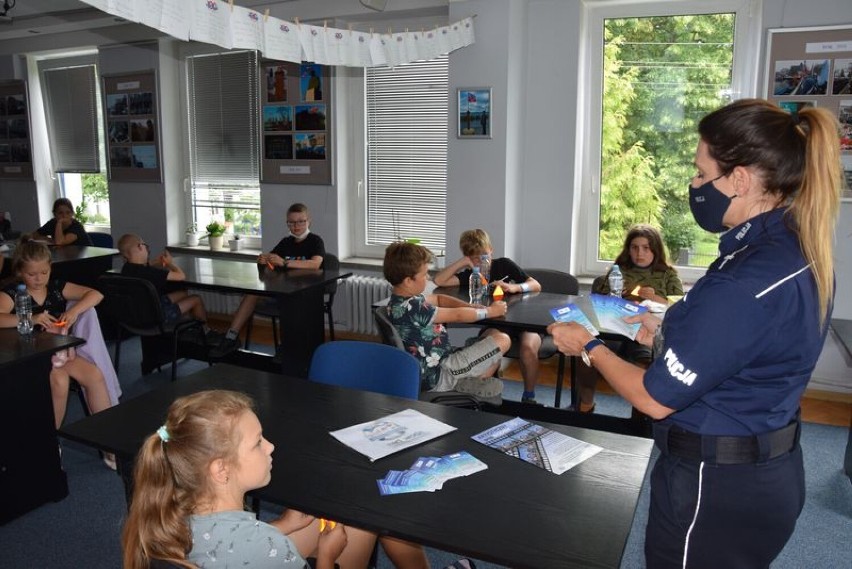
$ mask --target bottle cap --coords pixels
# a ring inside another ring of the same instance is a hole
[[[21,283],[17,285],[17,290],[20,292],[26,291],[26,285],[23,283]]]

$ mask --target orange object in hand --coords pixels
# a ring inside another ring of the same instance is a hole
[[[492,295],[495,300],[500,300],[504,297],[504,292],[500,285],[497,285],[494,290],[492,294]]]
[[[337,524],[338,523],[333,521],[324,519],[325,518],[320,518],[320,531],[322,532],[327,528],[330,530],[335,528]]]
[[[53,323],[53,326],[58,327],[63,327],[67,325],[67,321],[58,321]]]

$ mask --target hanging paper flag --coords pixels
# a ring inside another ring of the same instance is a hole
[[[263,53],[267,58],[293,62],[300,62],[303,60],[302,53],[302,48],[296,27],[293,23],[275,18],[270,17],[265,21],[264,32],[264,46]]]

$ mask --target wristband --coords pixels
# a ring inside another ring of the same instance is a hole
[[[476,310],[477,320],[487,319],[488,315],[487,309],[483,308],[481,308]]]
[[[527,292],[530,290],[530,286],[529,284],[525,282],[526,283],[521,283],[520,286],[521,292]]]
[[[586,344],[580,354],[583,361],[587,366],[592,367],[592,357],[589,352],[596,347],[604,344],[604,342],[598,338],[594,338]]]

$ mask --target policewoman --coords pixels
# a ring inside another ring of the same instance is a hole
[[[763,100],[740,100],[708,114],[699,124],[700,139],[695,158],[696,174],[689,187],[690,208],[697,223],[708,232],[722,232],[719,256],[685,297],[669,309],[663,322],[646,314],[633,320],[643,322],[637,341],[654,347],[655,359],[647,371],[622,360],[578,324],[553,324],[550,331],[558,348],[567,355],[579,355],[604,376],[617,392],[639,410],[655,419],[654,437],[661,454],[651,476],[651,500],[645,548],[647,566],[652,569],[669,567],[745,569],[768,567],[788,541],[804,503],[804,473],[799,438],[799,402],[823,347],[834,296],[832,249],[842,176],[836,120],[825,109],[807,108],[793,115]]]

